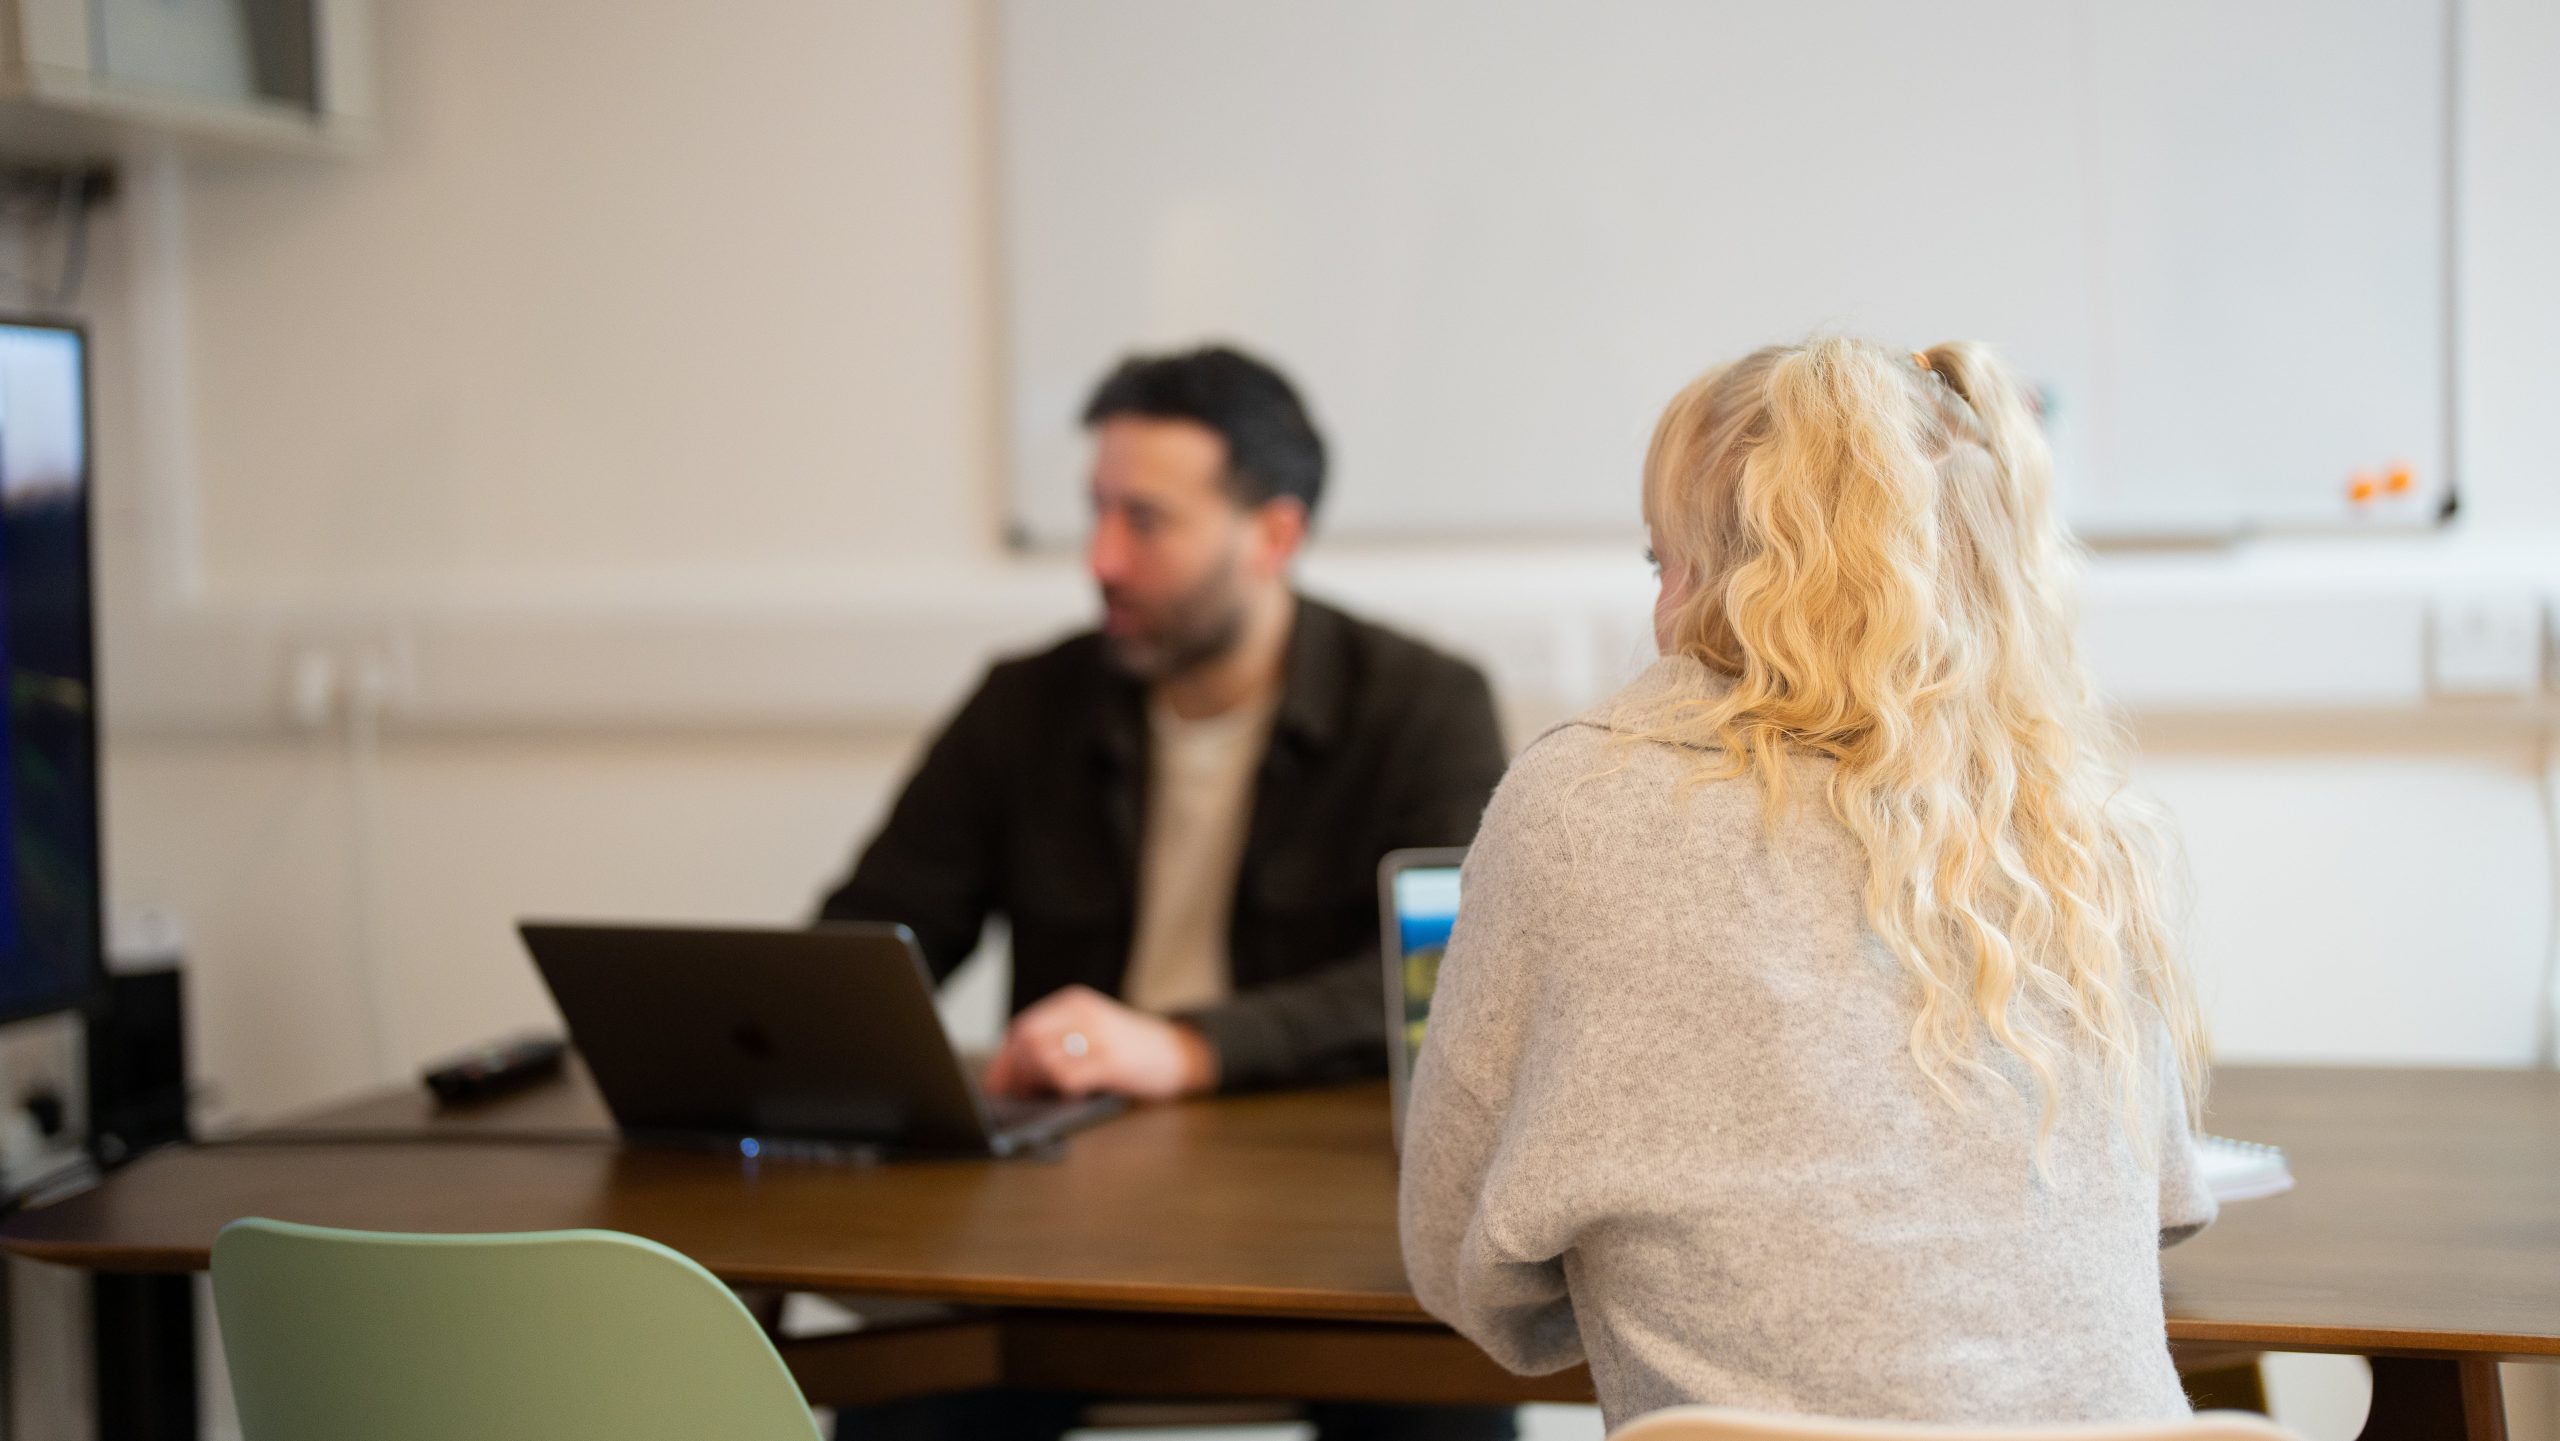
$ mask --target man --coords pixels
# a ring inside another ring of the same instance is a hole
[[[1389,849],[1467,843],[1505,763],[1488,685],[1472,666],[1293,592],[1290,571],[1323,489],[1324,447],[1289,384],[1268,366],[1230,349],[1129,360],[1100,385],[1084,414],[1095,441],[1089,566],[1103,600],[1102,628],[994,668],[936,741],[848,879],[823,902],[823,918],[902,921],[914,930],[938,981],[967,958],[991,912],[1012,924],[1014,1019],[983,1080],[994,1094],[1113,1092],[1147,1099],[1333,1080],[1381,1070],[1385,1047],[1375,865]]]
[[[1382,1070],[1386,1046],[1375,866],[1393,848],[1468,843],[1506,763],[1488,686],[1473,666],[1295,593],[1289,573],[1323,490],[1324,448],[1291,386],[1271,368],[1230,349],[1128,360],[1091,397],[1093,531],[1086,559],[1102,596],[1102,627],[993,668],[931,747],[849,878],[823,901],[822,918],[904,921],[940,981],[972,952],[990,913],[1011,922],[1014,1017],[983,1079],[992,1094],[1117,1093],[1148,1100],[1340,1079]],[[1076,1397],[1004,1390],[871,1407],[839,1419],[843,1437],[1054,1437],[1077,1422]],[[1503,1409],[1320,1405],[1308,1409],[1326,1441],[1371,1437],[1509,1438],[1512,1416]]]

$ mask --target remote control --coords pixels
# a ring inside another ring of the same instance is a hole
[[[422,1077],[427,1086],[445,1106],[479,1101],[510,1092],[560,1072],[568,1048],[563,1040],[550,1037],[522,1037],[485,1047],[428,1069]]]

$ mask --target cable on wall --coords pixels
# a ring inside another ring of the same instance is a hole
[[[68,312],[78,305],[88,266],[90,212],[114,194],[113,172],[101,168],[0,169],[0,221],[32,238],[48,229],[59,232],[51,280],[39,279],[38,268],[21,257],[18,269],[0,267],[0,284],[19,292],[15,303],[55,312]]]
[[[2560,721],[2545,729],[2539,755],[2537,782],[2539,809],[2543,824],[2546,864],[2550,872],[2546,889],[2546,942],[2536,1023],[2535,1064],[2546,1069],[2560,1067]]]

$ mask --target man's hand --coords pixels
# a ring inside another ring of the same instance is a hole
[[[1205,1093],[1216,1086],[1218,1065],[1214,1047],[1194,1028],[1132,1008],[1080,984],[1054,992],[1017,1015],[982,1077],[982,1088],[990,1095],[1023,1096],[1058,1094],[1074,1097],[1103,1093],[1158,1100]]]

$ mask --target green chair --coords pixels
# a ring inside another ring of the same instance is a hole
[[[225,1227],[213,1247],[212,1274],[219,1323],[246,1441],[811,1441],[817,1434],[811,1412],[767,1336],[728,1289],[703,1268],[669,1247],[602,1229],[489,1235],[373,1234],[249,1218]]]

